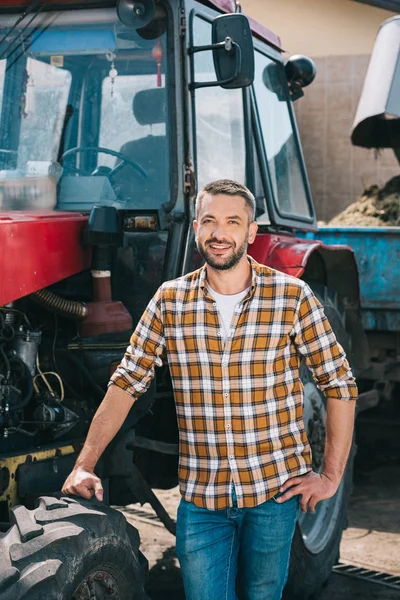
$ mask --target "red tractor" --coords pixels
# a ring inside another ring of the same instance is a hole
[[[133,407],[127,421],[97,466],[107,492],[104,504],[59,496],[61,486],[76,460],[92,418],[145,306],[162,282],[198,267],[192,225],[195,191],[211,180],[225,178],[243,181],[256,196],[259,234],[250,251],[258,261],[307,281],[319,297],[338,338],[348,352],[355,372],[366,367],[366,349],[359,317],[359,289],[357,269],[352,251],[347,246],[329,247],[316,240],[296,239],[295,231],[316,231],[317,226],[292,105],[316,74],[310,60],[296,56],[284,63],[280,39],[265,27],[246,18],[230,0],[8,1],[0,1],[0,419],[1,458],[0,463],[0,600],[143,599],[146,561],[139,551],[139,535],[111,505],[149,502],[168,529],[174,533],[175,524],[153,494],[152,488],[170,489],[177,485],[178,435],[173,395],[167,366],[158,369],[152,386]],[[320,503],[315,513],[301,515],[296,531],[285,598],[305,600],[316,596],[337,560],[351,484],[352,455],[342,484],[334,498]],[[325,436],[325,403],[309,372],[304,368],[305,405],[304,414],[316,471],[321,468]]]

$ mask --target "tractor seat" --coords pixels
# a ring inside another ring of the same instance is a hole
[[[160,207],[164,202],[168,202],[170,194],[169,174],[170,170],[169,147],[166,135],[150,135],[127,142],[121,147],[120,152],[139,164],[147,172],[147,179],[145,179],[131,167],[127,163],[114,177],[117,194],[127,202],[131,200],[134,205],[141,208],[152,207]],[[166,98],[165,89],[161,88],[139,91],[133,99],[133,115],[139,125],[152,125],[162,123],[167,127],[166,118]],[[115,164],[120,163],[119,158]]]

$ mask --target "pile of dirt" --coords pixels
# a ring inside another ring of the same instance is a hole
[[[400,226],[400,176],[396,176],[389,180],[382,189],[375,185],[367,188],[359,199],[333,218],[327,225],[334,226],[369,227],[377,227]]]

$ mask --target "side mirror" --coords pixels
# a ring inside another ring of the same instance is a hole
[[[309,85],[314,81],[316,74],[316,66],[312,59],[302,55],[294,55],[285,63],[285,70],[288,81],[290,94],[293,102],[304,95],[303,88]]]
[[[212,23],[212,45],[192,47],[188,50],[189,54],[208,50],[212,50],[215,70],[217,78],[217,82],[193,82],[190,87],[194,89],[205,87],[220,86],[226,89],[242,88],[251,85],[254,79],[254,51],[251,31],[248,19],[240,13],[217,16]]]

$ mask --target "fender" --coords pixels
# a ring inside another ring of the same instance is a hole
[[[81,238],[82,232],[87,222],[88,217],[79,213],[31,211],[33,212],[12,211],[0,214],[0,306],[26,296],[31,293],[48,286],[90,267],[90,251],[82,246]]]
[[[318,240],[301,239],[285,235],[261,233],[256,238],[248,251],[251,256],[260,263],[295,277],[320,283],[335,291],[345,312],[345,326],[352,340],[352,365],[359,372],[369,367],[369,355],[367,339],[361,322],[359,274],[354,252],[348,245],[333,245],[329,246]]]

